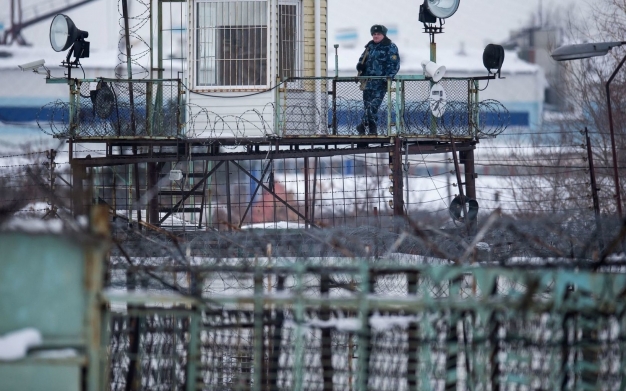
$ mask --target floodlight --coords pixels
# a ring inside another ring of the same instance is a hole
[[[505,57],[504,48],[500,45],[490,44],[484,49],[483,56],[483,63],[488,72],[495,74],[500,72]]]
[[[432,81],[436,83],[440,81],[444,76],[446,72],[446,66],[441,66],[431,61],[425,60],[421,63],[424,71],[424,75],[430,77]]]
[[[615,42],[587,43],[579,44],[565,45],[558,48],[551,53],[552,58],[557,61],[565,61],[606,55],[611,48],[620,46],[626,43],[617,41]]]
[[[50,42],[53,49],[57,52],[65,51],[74,45],[72,50],[76,58],[80,58],[89,57],[89,42],[83,40],[89,36],[88,31],[83,31],[77,28],[71,19],[67,16],[63,14],[57,14],[53,19],[50,28]]]
[[[419,21],[425,23],[435,23],[437,18],[442,19],[448,18],[456,12],[460,4],[460,0],[424,0],[424,3],[420,6]]]

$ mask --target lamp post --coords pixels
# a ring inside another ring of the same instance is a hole
[[[615,41],[613,42],[590,43],[582,44],[565,45],[554,50],[551,55],[554,60],[559,61],[565,61],[606,55],[612,48],[624,45],[626,41]],[[608,111],[610,135],[612,152],[613,168],[613,172],[615,188],[617,209],[618,215],[621,219],[622,215],[621,194],[619,181],[617,157],[615,141],[613,120],[610,93],[610,84],[613,80],[626,61],[626,55],[621,61],[608,80],[605,87]]]

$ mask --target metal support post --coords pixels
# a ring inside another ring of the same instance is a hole
[[[402,159],[402,138],[397,136],[394,139],[393,152],[390,153],[389,158],[393,181],[392,185],[393,201],[393,206],[394,216],[404,216],[403,182]]]
[[[332,333],[331,328],[326,327],[321,329],[321,356],[323,385],[323,391],[333,391],[333,375],[334,377],[332,361]],[[328,273],[322,272],[320,276],[320,293],[323,299],[328,300],[329,296],[331,279]],[[331,313],[328,305],[322,305],[320,312],[320,320],[324,322],[329,322],[331,318]]]
[[[589,165],[591,186],[593,203],[594,211],[596,219],[596,223],[598,239],[600,250],[605,247],[604,246],[602,237],[602,233],[600,221],[600,213],[598,191],[599,190],[597,186],[592,152],[591,141],[589,136],[587,127],[585,127],[585,135],[587,151]]]
[[[309,203],[310,199],[309,168],[309,158],[305,156],[304,161],[304,215],[309,219],[310,209]],[[305,228],[307,229],[309,228],[309,224],[305,222]]]
[[[151,162],[147,164],[147,187],[148,189],[147,194],[150,194],[150,198],[148,201],[148,215],[147,219],[150,224],[154,225],[158,225],[159,221],[159,206],[158,199],[159,195],[158,182],[158,168],[157,170],[158,163]]]
[[[337,80],[333,80],[332,83],[332,133],[333,135],[337,135],[337,129],[338,125],[337,116]]]
[[[142,209],[141,200],[140,177],[139,172],[139,163],[133,164],[134,181],[136,206],[137,218],[137,223],[138,223],[137,227],[140,231],[142,229],[141,222],[142,220],[141,207]],[[136,148],[134,147],[134,151],[136,155]]]
[[[469,151],[460,152],[461,161],[464,165],[465,177],[465,194],[467,198],[472,199],[476,199],[476,181],[477,175],[475,172],[475,167],[474,150],[467,150]],[[472,220],[467,222],[471,233],[475,232],[477,222],[476,218]]]
[[[232,232],[232,209],[231,200],[230,177],[230,165],[228,160],[224,161],[225,169],[225,181],[227,204],[227,216],[228,230]]]
[[[72,196],[73,210],[74,216],[84,215],[86,211],[85,207],[86,203],[86,193],[83,185],[83,181],[86,177],[86,168],[85,166],[72,163],[71,165],[72,171]]]

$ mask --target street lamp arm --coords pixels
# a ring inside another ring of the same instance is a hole
[[[621,46],[626,44],[626,41],[614,41],[612,42],[589,43],[565,45],[554,50],[551,54],[552,58],[557,61],[566,61],[606,55],[612,48]]]
[[[626,44],[626,41],[614,41],[610,42],[590,43],[565,45],[558,48],[551,53],[552,58],[556,61],[566,61],[594,57],[606,55],[612,48],[621,46]],[[613,171],[615,187],[615,193],[617,212],[620,218],[622,218],[622,214],[621,193],[619,181],[617,159],[612,112],[610,90],[610,84],[613,80],[626,61],[626,55],[611,75],[605,85],[610,132],[611,143],[613,164]]]

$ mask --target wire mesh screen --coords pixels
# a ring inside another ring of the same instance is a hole
[[[391,106],[390,107],[388,88],[384,87],[378,93],[380,99],[372,104],[364,103],[364,91],[360,90],[360,83],[355,79],[340,78],[336,79],[309,79],[302,78],[286,80],[282,102],[279,106],[282,119],[282,130],[284,135],[338,135],[342,136],[359,135],[389,135],[388,117],[390,112],[392,120],[391,127],[395,126],[395,82],[392,82]],[[376,118],[376,129],[360,133],[356,126],[363,123],[368,124],[369,119],[365,114],[373,111]]]
[[[432,82],[427,80],[403,80],[402,93],[404,97],[403,116],[403,130],[406,135],[435,135],[472,136],[470,125],[471,106],[469,100],[469,85],[467,79],[442,79],[437,85],[442,88],[443,93],[438,93],[434,89],[431,93]],[[436,112],[438,116],[432,115]]]
[[[278,109],[282,115],[282,121],[281,126],[282,134],[287,136],[298,135],[308,136],[313,135],[324,135],[328,134],[329,99],[328,100],[329,82],[325,79],[289,79],[284,84],[284,91],[283,98],[279,103]]]
[[[329,94],[330,98],[329,133],[335,135],[389,135],[395,131],[396,103],[395,94],[396,82],[387,83],[387,79],[363,78],[386,84],[387,85],[377,90],[373,89],[364,91],[360,90],[361,83],[355,79],[340,79],[331,81],[332,90]],[[368,129],[359,130],[358,125],[362,125]]]
[[[391,81],[388,85],[386,79],[374,78],[336,78],[319,80],[313,79],[291,79],[285,82],[285,88],[283,98],[279,107],[282,118],[282,135],[310,135],[321,134],[345,136],[369,135],[374,136],[399,134],[408,135],[472,137],[475,128],[485,135],[498,135],[508,126],[508,112],[499,102],[491,100],[479,103],[471,103],[470,98],[471,79],[444,79],[436,84],[437,88],[431,92],[432,81],[404,79]],[[376,81],[382,86],[378,89],[368,88],[361,90],[361,86]],[[399,112],[402,120],[399,124],[396,118]]]
[[[154,165],[139,162],[136,172],[133,165],[114,166],[94,169],[94,200],[110,205],[117,215],[130,221],[136,221],[138,208],[143,220],[165,227],[188,230],[205,229],[229,230],[243,228],[298,228],[306,226],[334,226],[338,225],[391,227],[393,211],[389,205],[392,195],[389,190],[391,184],[387,152],[329,157],[232,161],[225,162],[195,161]],[[144,197],[137,202],[135,186],[138,182],[141,194],[154,194],[156,198],[156,210],[150,210],[150,202]],[[149,180],[150,174],[159,179],[152,184]],[[170,176],[171,172],[180,172],[180,177]]]
[[[141,309],[130,306],[125,314],[115,313],[110,317],[108,334],[109,338],[109,359],[111,364],[107,369],[110,390],[142,389],[147,390],[170,390],[177,389],[185,383],[185,378],[189,340],[189,315],[187,310],[176,313],[175,309],[164,310],[159,308]]]
[[[118,389],[126,381],[136,381],[144,389],[178,388],[193,382],[192,389],[215,390],[395,390],[554,389],[618,389],[625,384],[626,324],[620,298],[626,288],[624,267],[601,270],[576,270],[565,265],[555,268],[536,267],[531,263],[514,267],[448,265],[410,256],[392,259],[316,258],[194,259],[193,266],[153,265],[135,270],[152,276],[153,281],[173,281],[172,274],[183,274],[199,288],[195,293],[183,284],[178,292],[196,299],[196,306],[187,310],[142,309],[150,316],[138,317],[133,311],[113,317],[111,330],[128,330],[113,338],[109,360],[112,389]],[[198,329],[188,325],[199,319]]]
[[[176,80],[132,80],[100,79],[93,82],[79,80],[78,89],[80,93],[76,106],[75,130],[68,129],[67,137],[175,137],[180,135],[181,112],[180,107],[180,82]]]

